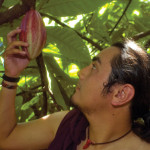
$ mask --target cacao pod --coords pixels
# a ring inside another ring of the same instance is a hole
[[[45,28],[43,20],[39,12],[35,10],[31,9],[33,10],[28,11],[23,18],[21,22],[21,33],[19,35],[19,40],[26,42],[28,42],[29,46],[27,47],[22,47],[23,50],[26,51],[29,59],[33,59],[37,57],[41,52],[46,42],[46,28]]]

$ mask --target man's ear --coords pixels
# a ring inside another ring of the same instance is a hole
[[[135,92],[135,91],[134,87],[130,84],[124,84],[122,85],[115,85],[113,89],[113,97],[111,103],[112,105],[116,107],[117,106],[121,106],[125,104],[126,104],[131,101],[134,96]]]

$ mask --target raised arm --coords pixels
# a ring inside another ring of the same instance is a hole
[[[15,101],[17,84],[18,83],[14,82],[7,81],[7,78],[4,78],[2,88],[0,92],[0,149],[6,150],[11,149],[26,149],[24,150],[31,149],[46,149],[55,136],[55,134],[60,123],[63,118],[66,114],[68,112],[61,112],[50,115],[37,120],[33,121],[27,123],[17,124],[16,118],[15,107]],[[13,79],[14,78],[18,78],[23,70],[28,65],[29,61],[27,57],[26,52],[20,50],[19,47],[24,46],[28,46],[28,43],[16,40],[16,35],[21,31],[20,29],[16,29],[8,34],[7,38],[8,42],[8,46],[5,51],[3,56],[4,58],[5,75]]]

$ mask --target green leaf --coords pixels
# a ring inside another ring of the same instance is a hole
[[[105,23],[100,17],[99,18],[97,14],[94,14],[91,20],[91,22],[88,27],[89,28],[87,28],[92,37],[93,38],[98,40],[107,41],[107,42],[111,40],[110,39],[107,29],[105,25]]]
[[[49,0],[49,2],[44,5],[42,10],[40,11],[44,12],[49,13],[55,16],[73,16],[85,13],[88,13],[93,11],[97,8],[105,4],[106,3],[110,2],[112,0]]]
[[[26,103],[22,105],[21,110],[27,110],[28,109],[39,101],[40,99],[41,94],[33,98],[29,101]]]
[[[56,44],[58,49],[59,49],[62,56],[62,58],[66,59],[67,64],[65,65],[69,65],[71,63],[77,63],[78,67],[79,66],[84,66],[90,63],[91,59],[89,53],[89,52],[85,44],[82,40],[77,34],[77,33],[72,30],[73,29],[66,28],[54,27],[51,27],[47,28],[47,30],[48,37],[47,38],[47,42],[49,42],[53,44]],[[80,62],[78,63],[76,62]]]
[[[70,78],[68,74],[67,74],[61,69],[56,61],[52,56],[52,54],[48,54],[50,55],[44,55],[44,60],[45,64],[47,67],[47,69],[50,75],[52,74],[55,75],[55,78],[58,82],[59,80],[59,82],[66,92],[69,98],[73,93],[74,91],[74,85],[78,84],[77,83],[77,79],[73,78]],[[64,100],[66,104],[68,103],[68,99],[64,98]],[[63,94],[62,96],[64,97]]]
[[[15,29],[20,26],[21,21],[20,18],[15,20],[11,23],[12,24],[8,23],[3,25],[0,25],[0,37],[3,37],[3,43],[5,47],[7,42],[6,40],[7,34],[11,31]]]
[[[122,35],[125,30],[124,28],[120,28],[119,30],[113,32],[112,39],[112,43],[114,43],[122,40]]]
[[[53,74],[47,70],[51,79],[52,80],[48,80],[50,86],[56,101],[58,105],[62,106],[65,110],[67,110],[67,106],[66,105],[63,97],[60,90],[58,85],[57,82],[56,78],[54,76],[54,74]]]
[[[134,21],[134,26],[137,31],[137,32],[141,32],[148,31],[150,29],[146,27],[145,27],[141,21],[137,19]]]

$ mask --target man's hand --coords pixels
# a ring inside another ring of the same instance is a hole
[[[20,50],[19,46],[20,47],[21,47],[23,46],[28,47],[28,43],[21,41],[17,41],[17,33],[18,35],[21,31],[21,29],[17,29],[15,30],[14,30],[9,33],[8,32],[7,38],[8,46],[3,54],[4,60],[5,73],[7,76],[14,77],[18,77],[21,73],[27,66],[28,65],[30,60],[29,60],[25,51]]]

